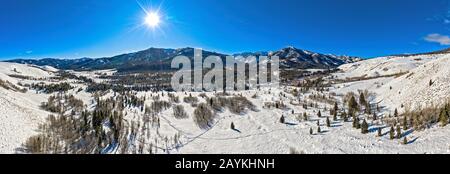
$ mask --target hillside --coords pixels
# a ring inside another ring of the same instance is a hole
[[[40,103],[46,101],[47,95],[38,95],[31,91],[23,92],[5,89],[2,85],[0,87],[0,153],[15,153],[30,136],[37,134],[38,124],[43,123],[49,113],[40,109],[39,107]],[[36,78],[44,78],[52,76],[52,72],[47,72],[37,68],[19,64],[4,63],[0,62],[0,81],[11,83],[7,86],[11,85],[18,86],[17,83],[27,81],[25,80],[19,79],[8,76],[9,75],[21,75]]]
[[[428,106],[441,104],[448,99],[450,92],[450,80],[448,76],[449,70],[450,53],[445,53],[446,50],[429,53],[397,56],[381,57],[344,65],[338,67],[344,72],[336,74],[337,77],[344,79],[356,78],[373,80],[364,81],[366,85],[360,84],[359,88],[363,88],[371,85],[370,90],[377,93],[377,102],[380,102],[389,107],[391,111],[395,108],[401,108],[402,104],[410,109],[415,109]]]

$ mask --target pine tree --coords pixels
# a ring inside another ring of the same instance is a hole
[[[292,115],[295,113],[293,109],[291,112]]]
[[[231,129],[234,130],[235,130],[235,126],[233,122],[231,124]]]
[[[358,103],[357,103],[355,98],[353,95],[348,102],[349,113],[351,114],[356,111],[358,107]]]
[[[396,138],[399,139],[400,139],[402,135],[401,128],[398,124],[397,126],[397,133]]]
[[[320,122],[321,121],[317,120],[317,126],[320,126]]]
[[[319,125],[318,128],[317,132],[320,133],[321,133],[321,127]]]
[[[393,140],[395,135],[394,136],[395,133],[394,128],[392,125],[389,133],[390,135],[390,139]]]
[[[382,127],[378,128],[378,136],[381,137],[382,135],[382,128],[380,128]]]
[[[364,119],[362,124],[361,127],[361,131],[364,135],[365,134],[369,133],[369,129],[368,131],[369,127],[369,126],[365,119]]]
[[[308,117],[306,112],[304,112],[303,115],[305,121],[308,121]]]
[[[313,129],[311,127],[309,132],[311,136],[313,133]]]
[[[404,116],[403,121],[403,129],[404,131],[408,130],[408,127],[407,118],[408,117]]]
[[[377,120],[377,114],[375,113],[373,113],[373,120]]]
[[[398,112],[397,107],[394,111],[394,117],[398,117]]]
[[[446,112],[446,109],[442,109],[439,116],[439,122],[442,124],[440,125],[444,127],[449,123],[449,119],[448,112]]]
[[[317,116],[320,118],[322,117],[322,116],[320,109]]]
[[[338,104],[339,103],[335,102],[334,107],[334,112],[337,113],[338,111]]]
[[[365,98],[364,93],[360,92],[362,93],[360,93],[359,104],[365,106],[367,105],[367,102]]]
[[[408,144],[408,141],[406,135],[403,140],[403,144],[406,145]]]
[[[429,84],[429,86],[432,86],[434,82],[433,83],[432,79],[430,79]]]
[[[329,117],[327,117],[326,122],[327,127],[331,127],[331,123]]]
[[[284,124],[285,122],[285,118],[283,114],[280,119],[280,123]]]

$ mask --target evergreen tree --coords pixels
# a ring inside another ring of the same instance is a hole
[[[334,107],[334,113],[337,113],[339,108],[338,109],[338,104],[339,103],[335,102]]]
[[[231,129],[234,130],[235,130],[235,126],[233,122],[231,124]]]
[[[357,111],[358,105],[354,96],[352,96],[348,102],[349,113],[352,114]]]
[[[397,133],[396,138],[399,139],[401,138],[402,134],[400,125],[397,125]]]
[[[331,123],[329,117],[327,117],[326,122],[327,127],[331,127]]]
[[[373,113],[373,120],[377,120],[377,114],[375,113]]]
[[[433,84],[432,78],[431,80],[430,78],[429,85],[430,86],[434,85]]]
[[[403,129],[404,131],[408,130],[408,127],[407,118],[408,117],[404,116],[403,121]]]
[[[321,127],[319,125],[318,128],[317,132],[320,133],[321,133]]]
[[[313,133],[313,129],[311,127],[309,131],[310,135],[314,134]]]
[[[308,121],[308,117],[306,112],[304,112],[303,115],[305,121]]]
[[[369,129],[368,131],[369,127],[369,126],[365,119],[364,119],[362,124],[361,127],[361,131],[364,135],[365,134],[369,133]]]
[[[285,122],[285,118],[283,114],[280,119],[280,123],[284,124]]]
[[[394,136],[395,133],[394,128],[392,125],[389,133],[390,135],[390,139],[393,140],[395,135]]]
[[[399,114],[398,113],[397,107],[394,111],[394,117],[398,117]]]
[[[320,109],[317,115],[320,119],[322,116]]]
[[[447,113],[446,109],[442,109],[439,116],[439,121],[443,127],[447,125],[449,123],[449,119],[448,112]]]
[[[403,144],[406,145],[408,144],[408,141],[406,135],[403,140]]]
[[[317,126],[320,126],[320,122],[321,121],[317,120]]]
[[[380,128],[382,127],[378,128],[378,136],[381,137],[382,135],[382,128]]]
[[[360,105],[364,105],[365,106],[367,102],[365,98],[364,93],[361,92],[360,94],[359,103]]]

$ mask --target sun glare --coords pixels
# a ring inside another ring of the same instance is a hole
[[[158,13],[152,12],[150,14],[149,12],[145,18],[145,24],[150,27],[153,28],[157,27],[160,23],[160,17]]]

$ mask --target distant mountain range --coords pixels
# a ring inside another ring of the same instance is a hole
[[[59,69],[70,70],[91,70],[114,69],[124,72],[134,71],[169,70],[171,61],[174,57],[182,55],[193,58],[194,54],[194,48],[188,48],[173,49],[155,48],[151,48],[141,51],[109,57],[101,58],[60,59],[53,58],[39,59],[21,59],[9,60],[5,62],[11,62],[25,64],[32,64],[40,66],[51,66]],[[271,51],[251,52],[234,54],[233,56],[242,56],[246,57],[251,55],[258,56],[279,56],[280,60],[281,68],[299,68],[303,69],[312,68],[322,69],[331,68],[335,68],[343,64],[350,63],[362,60],[361,58],[348,56],[340,56],[328,54],[322,54],[299,49],[292,47],[288,47],[277,51]],[[226,54],[203,50],[203,57],[214,55],[225,58]]]

